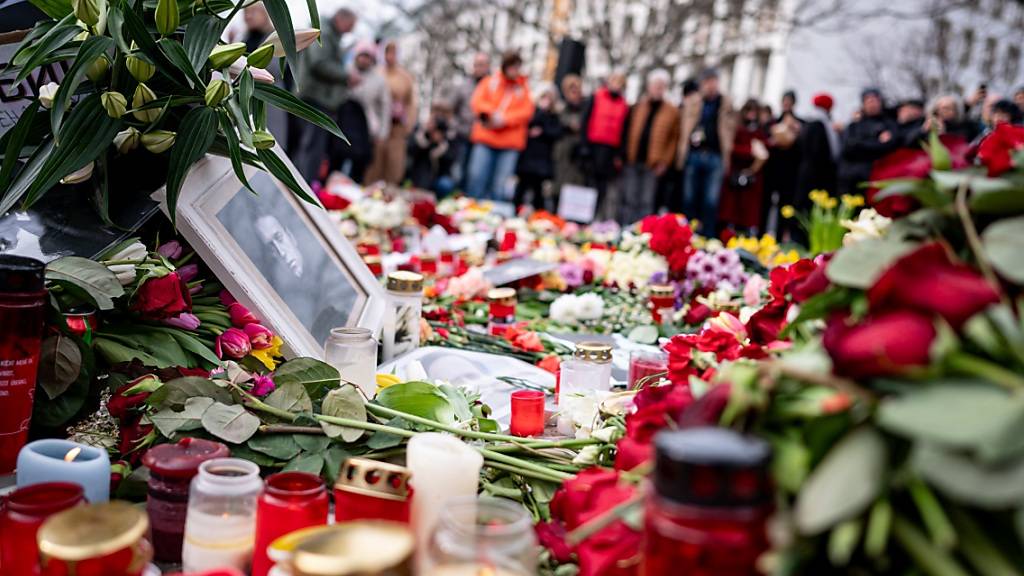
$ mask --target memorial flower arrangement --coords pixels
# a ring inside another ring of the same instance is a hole
[[[782,206],[781,213],[784,218],[796,218],[808,235],[808,250],[811,255],[816,255],[831,252],[839,248],[846,231],[843,222],[850,220],[865,203],[864,196],[845,194],[838,198],[832,196],[825,190],[815,190],[808,194],[813,204],[808,214],[799,213],[791,206]]]
[[[312,29],[295,31],[287,4],[279,0],[263,2],[278,33],[249,54],[243,43],[224,44],[220,39],[229,21],[246,3],[229,1],[161,0],[150,4],[123,0],[49,0],[34,2],[49,17],[39,22],[16,48],[6,72],[19,84],[41,66],[56,62],[69,63],[61,84],[44,87],[2,141],[6,160],[0,173],[0,214],[19,204],[30,207],[56,185],[79,185],[90,194],[100,215],[107,220],[110,200],[127,191],[113,188],[125,171],[143,165],[142,175],[156,187],[166,185],[166,198],[172,221],[181,187],[190,168],[208,152],[229,157],[236,175],[245,185],[244,164],[270,172],[303,200],[315,203],[288,169],[267,129],[267,106],[276,106],[343,139],[341,131],[329,117],[273,83],[274,79],[265,69],[276,57],[295,67],[299,51],[318,39],[319,17],[315,2],[308,3]],[[151,193],[132,181],[130,193]]]

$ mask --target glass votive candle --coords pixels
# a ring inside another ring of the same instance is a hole
[[[607,391],[611,389],[612,355],[612,346],[603,342],[589,341],[576,343],[573,355],[575,359],[586,361],[601,366],[601,374],[598,379],[593,382],[590,389],[602,391]]]
[[[5,576],[37,576],[39,572],[37,541],[37,532],[46,519],[59,512],[84,503],[84,491],[80,485],[66,482],[49,482],[20,488],[7,496],[6,501],[0,503],[0,572]]]
[[[352,383],[359,387],[367,397],[372,398],[376,391],[377,342],[370,330],[366,328],[352,327],[339,327],[331,330],[324,347],[324,358],[327,363],[338,369],[342,379]]]
[[[656,383],[652,377],[657,374],[662,374],[667,372],[668,366],[668,354],[662,351],[656,351],[636,350],[630,353],[629,375],[629,389],[636,389],[644,379],[649,379],[644,383],[648,385]]]
[[[266,576],[272,567],[272,563],[267,554],[268,546],[279,537],[299,529],[327,524],[329,503],[325,485],[319,476],[303,472],[291,471],[274,474],[266,479],[265,488],[257,503],[255,547],[253,561],[252,576]]]
[[[513,435],[525,437],[542,435],[544,431],[545,417],[545,393],[538,390],[517,390],[511,394],[511,416],[510,431]]]
[[[151,533],[150,540],[154,547],[155,561],[167,563],[180,563],[188,507],[190,484],[203,462],[217,458],[229,457],[228,447],[218,442],[194,438],[184,438],[173,444],[162,444],[149,449],[143,457],[143,463],[151,470],[148,483],[146,508],[150,521]]]
[[[17,486],[22,487],[45,482],[62,482],[67,481],[80,484],[84,488],[86,500],[92,503],[106,502],[109,498],[111,468],[107,451],[98,448],[61,439],[42,439],[30,443],[24,446],[17,456]]]
[[[414,541],[410,528],[406,525],[384,521],[356,521],[332,526],[305,537],[295,547],[287,563],[287,570],[280,570],[281,564],[275,567],[274,575],[305,576],[413,576],[413,563]]]
[[[594,390],[608,391],[611,385],[602,385],[602,378],[605,372],[605,365],[575,358],[563,360],[560,366],[559,383],[559,395],[558,399],[560,407],[564,402],[566,397],[584,393]]]
[[[37,537],[43,576],[141,576],[146,572],[152,557],[152,548],[145,537],[149,528],[147,515],[143,509],[127,502],[115,501],[106,503],[77,506],[54,515],[44,522],[39,531]]]
[[[485,568],[477,574],[499,573],[525,576],[536,573],[538,547],[530,515],[521,505],[511,501],[492,498],[470,496],[448,500],[428,548],[429,568],[426,574],[445,574],[446,567],[473,566]],[[451,574],[475,574],[456,571]]]
[[[341,469],[334,487],[335,519],[338,523],[360,520],[386,520],[409,524],[412,493],[409,483],[411,474],[408,468],[384,462],[357,457],[347,458]]]
[[[199,571],[217,568],[236,568],[243,571],[248,571],[254,546],[256,506],[264,484],[259,475],[259,467],[253,462],[235,458],[224,458],[206,461],[200,466],[198,475],[192,479],[182,555],[184,571]]]

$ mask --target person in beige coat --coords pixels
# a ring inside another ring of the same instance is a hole
[[[699,90],[686,97],[683,107],[679,149],[677,164],[683,171],[683,204],[685,216],[700,221],[700,232],[707,237],[714,237],[717,232],[717,223],[723,175],[727,173],[736,131],[736,114],[728,97],[719,91],[719,79],[716,69],[706,69],[701,73]]]
[[[378,143],[373,163],[368,172],[367,181],[371,182],[383,180],[392,185],[399,185],[404,177],[406,165],[406,157],[409,136],[417,123],[417,108],[416,87],[414,77],[398,63],[397,46],[394,42],[388,42],[384,47],[385,76],[390,92],[390,131],[388,137]]]

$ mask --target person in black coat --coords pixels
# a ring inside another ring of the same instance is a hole
[[[858,194],[860,184],[869,180],[873,163],[898,147],[897,126],[893,120],[885,115],[881,93],[878,89],[868,88],[862,94],[861,117],[848,126],[842,137],[842,151],[838,168],[838,192],[842,194]]]
[[[840,153],[839,135],[835,131],[830,114],[833,106],[833,98],[825,92],[814,96],[812,101],[814,108],[812,112],[805,116],[794,148],[798,150],[799,162],[797,167],[796,184],[792,196],[780,198],[780,206],[792,206],[799,211],[805,212],[810,209],[809,193],[815,190],[825,190],[834,194],[837,187],[837,163]],[[803,243],[806,239],[806,235],[795,219],[780,219],[780,237]]]
[[[558,114],[554,111],[555,95],[553,87],[546,87],[536,98],[536,108],[529,125],[527,146],[519,156],[516,172],[518,180],[514,196],[514,202],[518,210],[524,203],[527,192],[532,192],[532,203],[535,209],[540,210],[546,208],[543,192],[544,183],[554,177],[554,167],[553,152],[555,144],[562,134],[563,130]]]

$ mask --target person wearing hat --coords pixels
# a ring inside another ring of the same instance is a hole
[[[901,101],[897,107],[896,113],[898,142],[901,147],[920,149],[920,144],[928,138],[931,124],[926,122],[925,113],[925,105],[922,99],[910,98]]]
[[[885,115],[881,91],[875,87],[863,90],[861,97],[862,105],[859,118],[848,125],[842,137],[842,149],[838,169],[838,194],[856,194],[860,192],[860,184],[869,180],[873,163],[886,155],[899,146],[897,126],[893,120]]]
[[[837,163],[840,156],[840,138],[833,127],[831,113],[834,103],[832,96],[827,93],[819,93],[812,98],[813,110],[806,115],[795,146],[799,152],[800,161],[797,170],[797,185],[792,197],[780,198],[779,206],[791,205],[800,210],[809,207],[809,193],[815,190],[835,191],[837,186]],[[799,240],[803,233],[793,219],[780,220],[780,232],[787,228],[792,239]]]
[[[701,221],[700,233],[708,237],[714,237],[716,233],[719,204],[723,176],[728,171],[736,130],[737,118],[730,99],[719,91],[719,80],[717,71],[711,67],[700,73],[699,90],[686,97],[683,105],[682,122],[676,165],[683,170],[683,203],[685,216]]]
[[[359,183],[363,183],[368,168],[374,159],[375,153],[389,137],[391,126],[391,93],[386,80],[377,65],[377,44],[371,39],[362,39],[353,48],[354,56],[351,74],[359,76],[360,82],[350,91],[350,98],[343,104],[339,115],[350,144],[340,142],[334,147],[331,160],[331,170],[340,170]]]

